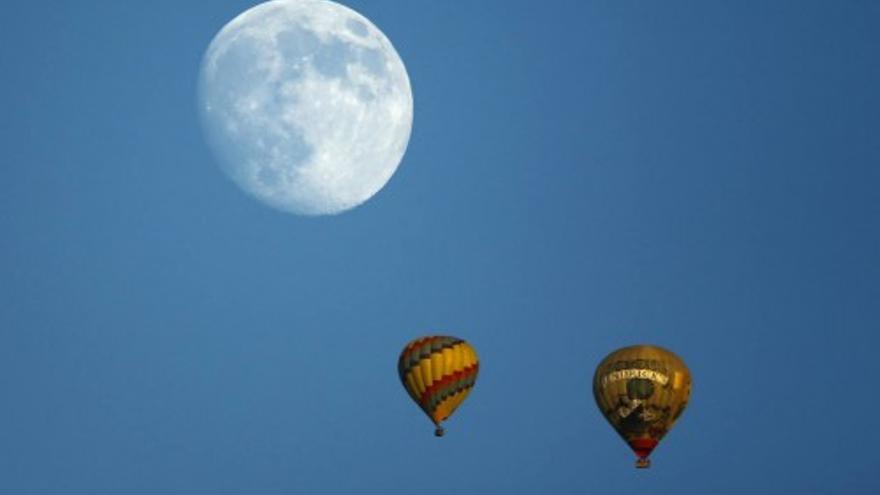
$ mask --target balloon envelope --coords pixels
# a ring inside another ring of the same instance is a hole
[[[427,415],[436,426],[435,435],[443,436],[443,429],[439,424],[447,419],[468,396],[475,382],[479,367],[478,357],[473,347],[463,340],[455,337],[445,336],[426,336],[414,340],[406,345],[400,355],[398,363],[398,372],[403,385],[410,396]]]
[[[595,372],[593,382],[593,393],[599,409],[612,426],[638,456],[637,467],[646,467],[650,465],[648,458],[652,451],[671,428],[687,406],[691,390],[691,375],[683,360],[668,350],[650,345],[636,345],[614,351],[601,361]]]

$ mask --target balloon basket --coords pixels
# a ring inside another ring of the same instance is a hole
[[[638,469],[646,469],[650,467],[651,463],[649,459],[647,458],[638,458],[635,463],[635,467]]]
[[[437,426],[434,433],[436,437],[440,437],[444,436],[445,431],[444,430],[442,427],[438,426]]]

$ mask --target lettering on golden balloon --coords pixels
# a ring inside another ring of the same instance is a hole
[[[605,387],[609,384],[622,380],[634,379],[637,378],[650,380],[664,386],[669,382],[669,377],[666,375],[657,371],[646,369],[624,369],[611,372],[603,376],[601,382],[603,387]]]

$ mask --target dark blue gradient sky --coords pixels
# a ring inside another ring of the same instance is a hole
[[[217,168],[198,129],[195,89],[201,55],[217,29],[252,4],[242,1],[5,2],[0,20],[0,103],[0,493],[16,495],[293,494],[782,493],[872,493],[880,491],[876,454],[878,311],[880,296],[880,3],[871,1],[637,1],[349,2],[390,37],[409,70],[416,105],[413,133],[403,164],[384,190],[362,207],[337,217],[301,218],[273,211],[240,192]],[[610,350],[639,341],[664,345],[684,357],[695,377],[692,405],[655,454],[652,470],[634,471],[632,455],[595,409],[589,386],[594,367]],[[396,356],[408,339],[429,332],[450,333],[471,340],[483,360],[477,387],[439,440],[397,381]]]

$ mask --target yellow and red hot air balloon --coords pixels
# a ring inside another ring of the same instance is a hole
[[[650,466],[649,455],[677,420],[687,406],[691,391],[691,375],[683,360],[668,350],[650,345],[636,345],[614,351],[602,360],[595,372],[593,382],[593,393],[599,409],[612,426],[637,455],[636,468],[646,468]]]
[[[442,436],[444,432],[441,422],[447,419],[466,398],[474,385],[479,367],[478,357],[473,347],[461,339],[449,336],[425,336],[409,342],[401,353],[398,363],[398,372],[403,385],[411,397],[436,426],[435,436]]]

